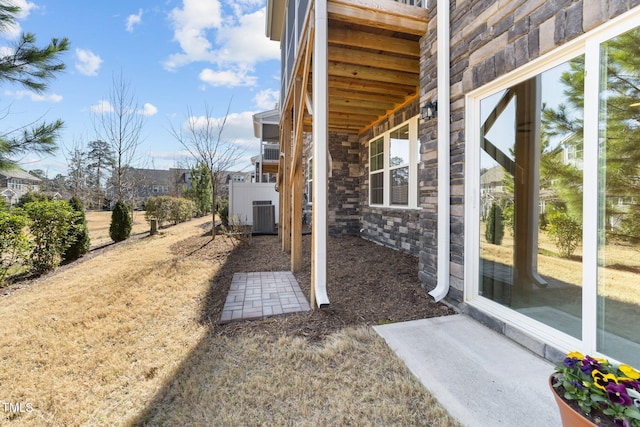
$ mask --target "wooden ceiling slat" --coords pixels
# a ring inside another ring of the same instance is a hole
[[[329,44],[337,44],[350,47],[369,49],[398,54],[412,57],[419,58],[420,52],[419,43],[413,40],[409,40],[396,37],[384,36],[362,31],[358,31],[345,28],[331,28],[328,34],[328,40]]]
[[[375,82],[380,82],[397,83],[405,85],[411,85],[417,88],[419,81],[417,74],[391,70],[378,69],[351,64],[337,63],[333,61],[329,61],[328,72],[330,76],[337,76],[363,80],[369,80]]]
[[[334,88],[360,92],[383,94],[389,94],[392,96],[399,96],[404,97],[409,96],[415,93],[416,89],[416,85],[401,85],[393,83],[379,82],[364,81],[341,77],[335,76],[329,76],[328,82],[330,89]]]
[[[348,98],[362,100],[376,101],[397,103],[401,103],[404,99],[404,95],[395,95],[388,92],[376,92],[370,93],[361,92],[353,90],[345,90],[333,88],[330,84],[329,87],[329,98],[335,97]]]
[[[329,46],[328,53],[328,60],[342,63],[353,64],[384,69],[400,71],[417,74],[419,73],[419,61],[412,59],[360,50],[333,46]]]
[[[394,108],[394,103],[390,102],[368,101],[364,100],[360,100],[349,98],[342,98],[334,97],[329,99],[329,105],[336,106],[340,105],[343,106],[348,106],[353,108],[370,109],[379,109],[386,110]]]

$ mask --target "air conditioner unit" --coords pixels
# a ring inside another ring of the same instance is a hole
[[[258,232],[271,233],[275,231],[275,206],[269,201],[253,201],[253,231]]]

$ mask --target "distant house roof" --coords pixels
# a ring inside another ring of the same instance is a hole
[[[499,183],[503,181],[505,176],[505,169],[501,166],[498,165],[489,169],[482,173],[480,178],[481,180],[481,185],[493,184],[494,183]]]
[[[3,176],[7,178],[11,178],[24,179],[39,182],[42,180],[35,176],[30,174],[22,169],[16,167],[12,169],[0,169],[0,176]]]

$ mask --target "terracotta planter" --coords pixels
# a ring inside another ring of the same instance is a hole
[[[563,426],[568,427],[597,426],[593,423],[591,421],[575,410],[563,399],[559,396],[556,390],[553,386],[553,376],[550,376],[549,381],[549,385],[559,409]]]

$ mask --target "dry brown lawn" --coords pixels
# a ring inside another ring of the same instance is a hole
[[[91,247],[95,247],[110,243],[113,242],[112,241],[109,235],[109,230],[111,218],[111,212],[107,211],[87,211],[86,216],[87,224],[91,241]],[[150,227],[144,216],[144,212],[140,211],[134,211],[132,229],[131,233],[134,235],[149,231]]]
[[[236,333],[221,333],[214,324],[202,320],[212,288],[229,286],[218,279],[225,261],[236,249],[230,240],[216,237],[215,257],[201,258],[173,253],[170,247],[188,239],[201,239],[205,218],[162,230],[158,236],[138,238],[93,252],[90,257],[36,280],[0,298],[0,342],[2,365],[0,372],[0,400],[34,409],[23,413],[0,412],[0,423],[18,426],[63,425],[342,425],[413,425],[446,426],[457,425],[401,363],[369,326],[349,327],[330,334],[320,341],[292,336],[261,333],[260,328],[236,329]]]

